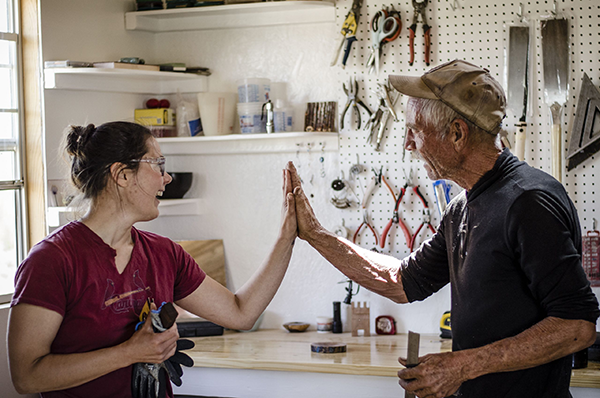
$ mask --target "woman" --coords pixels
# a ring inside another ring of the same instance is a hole
[[[70,223],[50,235],[34,247],[17,272],[8,337],[10,369],[15,388],[21,393],[41,392],[43,397],[131,397],[131,365],[135,363],[162,363],[174,354],[178,337],[176,325],[162,333],[154,333],[149,322],[133,333],[142,308],[149,298],[157,302],[174,302],[184,309],[225,327],[236,329],[250,329],[276,293],[289,263],[296,234],[295,208],[289,173],[284,170],[283,179],[284,200],[280,233],[268,258],[249,281],[235,295],[208,277],[179,245],[168,239],[133,227],[136,222],[152,220],[158,216],[158,199],[171,179],[164,167],[164,160],[157,142],[145,127],[128,122],[111,122],[99,126],[71,127],[67,137],[66,151],[71,158],[71,181],[90,202],[90,208],[81,220]],[[168,395],[173,396],[169,385]]]

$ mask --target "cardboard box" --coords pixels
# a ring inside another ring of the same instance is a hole
[[[135,109],[134,114],[135,122],[147,126],[175,126],[176,122],[174,110],[170,108],[158,108],[156,109]]]

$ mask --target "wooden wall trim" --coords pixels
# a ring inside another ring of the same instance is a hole
[[[25,185],[27,232],[28,236],[27,251],[35,244],[45,237],[47,231],[46,222],[45,189],[45,171],[43,151],[42,91],[41,84],[40,27],[39,15],[40,10],[38,0],[21,0],[21,29],[22,51],[23,81],[23,98],[25,161],[25,172],[24,177]]]

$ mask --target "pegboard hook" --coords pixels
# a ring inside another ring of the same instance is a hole
[[[594,218],[592,218],[592,231],[596,231],[596,219]]]
[[[525,4],[521,3],[519,5],[519,12],[517,14],[518,17],[521,23],[522,22],[524,21],[524,5]]]
[[[448,0],[450,6],[453,11],[456,11],[456,9],[461,9],[460,2],[459,4],[458,0]]]

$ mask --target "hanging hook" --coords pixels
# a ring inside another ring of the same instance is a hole
[[[517,14],[518,17],[521,23],[522,22],[524,21],[524,7],[523,3],[520,3],[519,6],[519,12]]]
[[[458,0],[448,0],[450,6],[453,11],[456,11],[456,9],[461,9],[460,2],[459,4]]]

